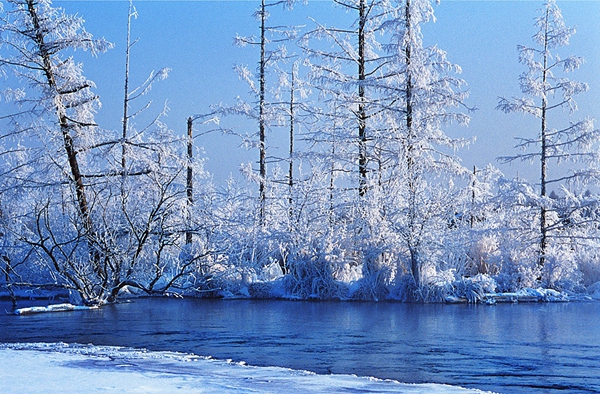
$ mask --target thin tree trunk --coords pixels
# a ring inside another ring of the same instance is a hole
[[[100,254],[96,248],[94,239],[95,233],[91,217],[89,205],[86,197],[84,181],[80,169],[76,151],[71,134],[71,130],[81,126],[70,121],[67,114],[63,96],[58,87],[52,65],[51,55],[48,50],[40,24],[38,13],[35,7],[35,0],[27,0],[28,12],[32,22],[35,34],[32,38],[36,44],[39,55],[42,61],[42,68],[49,88],[54,94],[54,101],[57,119],[59,124],[63,141],[63,145],[66,153],[71,174],[71,181],[75,190],[79,214],[85,231],[84,235],[86,239],[88,247],[93,270],[102,280],[100,287],[101,289],[105,287],[107,279],[106,267],[101,264],[101,258]]]
[[[35,34],[34,40],[38,48],[37,48],[42,61],[42,65],[48,86],[55,94],[56,115],[60,126],[65,151],[67,155],[69,165],[72,177],[72,181],[76,191],[79,210],[85,228],[88,232],[92,230],[92,225],[89,211],[89,207],[85,193],[85,188],[76,153],[70,133],[71,129],[78,126],[69,123],[63,98],[58,88],[52,68],[51,55],[49,54],[41,28],[37,11],[35,8],[35,0],[27,0],[28,11],[31,18]]]
[[[295,62],[292,68],[291,80],[289,112],[290,118],[289,147],[289,164],[288,177],[289,195],[288,199],[289,207],[289,218],[291,224],[294,212],[293,211],[293,188],[294,184],[293,169],[294,139],[294,128],[295,118],[294,107],[295,80],[295,76],[297,67]]]
[[[337,121],[337,103],[334,104],[333,129],[331,147],[331,162],[329,176],[329,210],[328,214],[329,218],[329,227],[331,231],[333,229],[334,221],[334,198],[335,176],[335,165],[336,143]]]
[[[261,227],[265,225],[266,205],[266,149],[265,100],[265,90],[266,78],[265,74],[266,36],[266,17],[265,0],[261,0],[261,27],[260,50],[259,77],[259,178],[259,222]]]
[[[408,228],[409,238],[408,243],[411,260],[411,270],[416,287],[420,287],[421,283],[421,266],[417,248],[419,247],[414,244],[415,238],[413,234],[417,229],[416,216],[417,204],[416,200],[417,186],[415,163],[413,155],[414,149],[413,145],[416,138],[413,125],[413,108],[412,104],[413,98],[413,88],[411,62],[411,41],[410,36],[412,33],[410,0],[407,0],[405,5],[406,31],[408,38],[405,50],[406,72],[406,88],[405,92],[406,98],[406,128],[407,132],[405,149],[406,151],[408,205]]]
[[[188,209],[187,227],[186,234],[186,244],[192,244],[191,220],[191,211],[193,204],[193,170],[192,166],[193,152],[193,120],[191,116],[187,120],[187,172],[186,189]]]
[[[365,107],[365,90],[364,83],[366,79],[365,68],[366,59],[365,58],[365,41],[366,9],[365,0],[361,0],[359,6],[358,48],[358,101],[358,126],[359,148],[359,156],[358,160],[359,172],[359,196],[363,197],[366,193],[367,189],[367,146],[366,123],[367,117]]]
[[[543,201],[547,195],[546,185],[547,187],[547,108],[548,102],[546,93],[547,72],[548,56],[547,54],[549,37],[548,26],[548,21],[549,17],[548,10],[546,10],[546,25],[544,41],[543,68],[542,82],[543,86],[541,124],[541,131],[540,182],[540,192]],[[542,206],[540,210],[540,232],[541,236],[540,243],[540,254],[539,263],[540,269],[544,267],[547,244],[547,210],[542,200]]]
[[[474,228],[475,217],[474,213],[475,205],[476,194],[475,192],[476,182],[476,178],[477,170],[476,166],[473,166],[473,179],[472,183],[471,204],[470,224],[470,228]]]
[[[122,140],[121,145],[122,149],[121,168],[124,177],[126,173],[126,140],[128,133],[128,128],[129,88],[130,59],[131,39],[131,23],[133,4],[131,0],[130,0],[128,9],[127,32],[126,50],[125,69],[124,94],[122,129]]]

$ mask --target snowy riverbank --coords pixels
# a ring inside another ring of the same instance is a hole
[[[252,367],[244,364],[218,360],[187,354],[168,352],[154,352],[118,347],[72,345],[61,343],[19,343],[15,344],[0,344],[0,360],[3,366],[0,370],[0,392],[7,394],[14,393],[131,393],[135,392],[154,393],[280,393],[284,392],[321,393],[331,392],[364,393],[483,393],[482,391],[437,384],[405,384],[394,381],[347,375],[322,375],[276,367]]]
[[[600,300],[600,282],[596,282],[582,293],[574,293],[560,292],[552,289],[536,288],[526,288],[513,292],[483,292],[470,291],[450,292],[439,298],[438,302],[451,304],[462,303],[479,303],[491,305],[498,303],[543,302],[555,302],[588,301]],[[22,307],[5,312],[18,315],[25,314],[72,311],[94,309],[101,306],[85,306],[69,302],[72,298],[66,293],[46,291],[41,291],[33,289],[22,289],[15,293],[20,301],[26,300],[26,304],[32,301],[36,301],[41,305]],[[224,292],[220,298],[227,299],[248,299],[253,298],[247,290],[239,294]],[[147,296],[146,294],[137,292],[126,292],[121,300],[133,299]],[[0,299],[10,299],[9,293],[0,290]],[[279,295],[278,297],[269,297],[273,299],[295,299]],[[389,301],[397,301],[390,297]]]

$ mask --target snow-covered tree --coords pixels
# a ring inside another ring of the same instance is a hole
[[[374,104],[378,102],[378,95],[370,87],[370,81],[381,75],[381,67],[385,61],[379,52],[381,48],[377,38],[382,22],[389,9],[387,2],[380,0],[352,0],[348,1],[335,1],[336,5],[351,16],[350,26],[329,26],[315,19],[316,28],[304,35],[301,44],[310,63],[310,76],[322,102],[328,105],[329,110],[324,109],[321,114],[324,123],[337,126],[333,128],[325,126],[321,129],[329,129],[330,133],[317,132],[313,139],[337,144],[332,148],[336,153],[336,157],[331,159],[342,165],[343,170],[355,175],[356,189],[361,198],[367,194],[373,155],[369,146],[376,124],[377,111]],[[338,135],[333,135],[334,130]]]
[[[32,159],[36,168],[24,178],[29,187],[52,185],[55,190],[53,194],[63,195],[73,193],[76,207],[72,223],[77,232],[75,243],[87,244],[87,256],[95,276],[104,277],[101,265],[101,257],[94,246],[94,238],[97,230],[92,217],[92,208],[87,191],[84,168],[86,151],[93,143],[98,131],[93,116],[99,105],[98,97],[91,91],[95,84],[83,76],[82,66],[65,53],[78,49],[89,51],[95,55],[110,48],[111,44],[102,39],[94,39],[83,27],[83,18],[69,15],[51,6],[50,0],[10,0],[0,23],[0,46],[3,51],[0,57],[0,67],[11,70],[23,83],[22,87],[15,88],[13,96],[23,110],[11,117],[15,132],[28,139]],[[65,266],[54,264],[63,274],[78,263],[70,259]],[[40,248],[52,260],[56,255],[56,248]],[[39,208],[49,207],[52,203],[47,199]],[[36,92],[30,96],[25,93],[25,88],[30,92]],[[39,220],[41,211],[34,211]],[[61,203],[69,204],[68,198]],[[15,167],[22,171],[26,167]]]
[[[565,25],[561,11],[554,0],[548,0],[540,10],[534,26],[538,29],[533,38],[534,46],[518,46],[520,63],[524,64],[528,69],[520,75],[519,82],[523,97],[510,99],[501,98],[497,108],[507,113],[516,112],[532,115],[538,119],[540,124],[537,135],[519,137],[518,147],[526,152],[500,159],[505,162],[520,160],[533,162],[538,160],[540,167],[539,190],[539,200],[536,205],[539,210],[539,266],[543,267],[546,261],[551,233],[560,226],[560,222],[556,220],[552,201],[549,197],[548,186],[580,181],[586,182],[593,178],[597,178],[598,174],[594,167],[587,165],[579,169],[574,169],[568,174],[566,168],[562,176],[557,167],[563,162],[596,163],[598,159],[597,146],[600,136],[600,130],[594,128],[593,120],[585,119],[558,126],[566,111],[571,114],[577,110],[575,96],[588,90],[588,84],[570,80],[565,74],[578,69],[584,62],[583,58],[576,56],[563,57],[558,49],[567,45],[575,30]],[[552,117],[553,113],[560,118]]]
[[[131,82],[137,75],[130,70],[131,51],[137,40],[131,41],[131,21],[138,15],[131,0],[128,9],[127,35],[126,39],[123,110],[121,136],[96,145],[106,161],[106,169],[95,176],[99,185],[95,189],[98,209],[103,231],[97,242],[110,259],[107,288],[107,299],[112,302],[124,287],[135,288],[150,294],[162,293],[178,287],[188,287],[188,281],[196,272],[204,253],[202,241],[193,246],[183,244],[183,233],[186,237],[199,229],[192,223],[192,210],[187,195],[189,191],[185,185],[187,170],[193,168],[197,181],[205,175],[201,160],[190,163],[184,152],[184,140],[174,134],[162,120],[167,112],[166,106],[139,129],[133,121],[141,118],[151,107],[152,101],[148,100],[140,105],[138,101],[149,93],[154,83],[167,77],[169,69],[165,67],[157,72],[152,71],[137,87],[131,88]],[[194,223],[201,222],[204,217],[199,214]]]
[[[192,286],[191,280],[196,272],[203,252],[200,245],[197,253],[182,253],[183,234],[188,227],[184,171],[187,161],[182,140],[174,135],[160,119],[163,112],[140,131],[136,129],[129,122],[149,105],[143,105],[131,114],[128,110],[136,98],[147,93],[153,82],[166,74],[162,71],[152,75],[136,89],[128,89],[130,37],[127,42],[123,127],[120,132],[103,130],[94,123],[94,113],[101,105],[91,89],[95,85],[83,76],[82,67],[70,54],[76,49],[90,50],[94,55],[112,46],[104,40],[96,40],[83,29],[83,19],[52,7],[50,1],[14,0],[0,21],[1,45],[0,66],[17,77],[4,92],[20,110],[6,117],[11,127],[3,137],[13,147],[3,152],[3,170],[1,176],[3,205],[11,208],[6,232],[10,264],[4,271],[24,284],[28,278],[35,285],[57,285],[73,291],[81,302],[91,304],[113,301],[124,287],[136,287],[149,293],[163,293],[171,288]],[[203,174],[200,159],[196,169],[199,177]],[[134,15],[130,3],[129,18]]]
[[[82,222],[88,231],[92,231],[92,226],[78,152],[84,144],[89,130],[96,126],[92,117],[99,104],[97,97],[91,90],[94,85],[82,75],[81,65],[76,63],[72,57],[65,57],[61,54],[67,50],[79,49],[88,50],[94,55],[110,48],[111,44],[101,39],[95,39],[83,29],[83,18],[67,15],[51,7],[51,2],[43,0],[8,0],[12,7],[2,19],[2,47],[6,51],[0,60],[0,66],[12,68],[19,77],[39,92],[40,96],[33,103],[33,110],[52,123],[47,129],[50,139],[58,138],[62,144],[71,183],[75,191]],[[25,98],[20,102],[31,102]]]
[[[372,196],[367,198],[376,169],[373,165],[374,154],[371,144],[373,134],[378,127],[376,105],[379,94],[370,86],[369,81],[381,74],[382,62],[378,33],[385,11],[386,2],[377,0],[335,1],[335,7],[347,15],[344,25],[329,26],[321,19],[313,19],[315,27],[301,37],[300,43],[306,58],[305,63],[309,68],[309,76],[318,104],[307,111],[317,120],[307,128],[306,137],[310,149],[306,156],[310,158],[311,176],[310,184],[314,191],[309,208],[303,211],[309,216],[301,218],[301,222],[316,220],[320,223],[320,228],[314,230],[320,236],[312,238],[315,266],[311,268],[307,261],[301,261],[301,272],[311,272],[326,283],[327,294],[340,293],[334,284],[337,279],[354,277],[363,265],[364,253],[369,248],[363,240],[369,238],[368,226],[364,214]],[[380,298],[380,294],[374,295],[369,290],[363,291],[364,286],[358,286],[352,296],[358,297]],[[294,279],[307,283],[301,276]]]
[[[254,14],[259,23],[259,37],[236,36],[235,43],[240,46],[255,46],[259,48],[259,57],[256,72],[251,71],[248,67],[240,65],[236,66],[236,71],[241,79],[245,81],[250,88],[252,102],[241,100],[233,107],[228,108],[221,112],[242,115],[257,122],[258,126],[258,139],[256,143],[252,137],[248,139],[251,145],[256,145],[259,152],[259,165],[257,182],[259,186],[258,209],[257,217],[261,225],[265,225],[267,210],[267,164],[268,160],[267,147],[267,138],[268,130],[279,123],[285,122],[284,118],[287,110],[280,105],[281,100],[276,97],[279,87],[274,80],[272,85],[267,79],[274,76],[279,83],[280,75],[285,72],[281,69],[282,63],[288,62],[293,56],[288,51],[286,44],[297,35],[297,29],[293,27],[272,25],[269,24],[270,10],[279,5],[291,10],[296,0],[278,0],[270,2],[265,0],[261,0],[261,4]]]
[[[450,192],[440,190],[440,183],[451,181],[453,176],[464,176],[468,173],[453,152],[469,141],[451,138],[444,133],[443,126],[452,123],[467,124],[469,120],[465,100],[468,94],[464,87],[465,82],[454,75],[462,70],[446,59],[446,53],[435,46],[427,47],[423,45],[421,26],[434,20],[433,9],[430,0],[407,0],[396,5],[393,15],[383,26],[391,37],[389,44],[385,45],[390,59],[386,62],[384,76],[376,82],[378,88],[383,92],[382,96],[394,98],[381,103],[386,126],[377,137],[379,148],[387,156],[388,180],[386,195],[390,197],[387,206],[394,217],[393,221],[408,252],[410,271],[418,288],[424,282],[425,264],[435,262],[435,252],[430,247],[436,243],[428,237],[439,237],[443,234],[449,208]]]

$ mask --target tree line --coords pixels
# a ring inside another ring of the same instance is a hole
[[[53,7],[50,0],[6,0],[0,16],[0,71],[12,86],[1,91],[15,111],[1,116],[0,227],[0,283],[12,296],[24,289],[47,288],[68,290],[75,301],[88,305],[114,301],[124,292],[202,296],[231,296],[312,299],[435,301],[460,298],[477,303],[488,293],[543,287],[566,292],[580,292],[600,278],[598,231],[598,131],[592,119],[563,122],[564,111],[576,112],[575,97],[589,86],[567,78],[584,63],[579,56],[561,56],[575,30],[566,26],[555,0],[544,2],[535,20],[533,43],[517,47],[524,70],[517,82],[523,96],[498,99],[498,111],[521,112],[538,119],[540,127],[519,138],[520,153],[500,159],[532,161],[541,167],[538,182],[505,178],[495,167],[464,168],[457,153],[472,141],[450,137],[443,130],[452,124],[468,124],[471,110],[466,82],[460,78],[460,67],[450,62],[442,48],[424,45],[422,27],[435,18],[430,0],[334,0],[338,7],[356,19],[348,26],[329,26],[315,19],[311,28],[270,25],[271,12],[293,12],[294,1],[260,1],[256,10],[257,36],[235,38],[236,44],[257,48],[257,68],[235,67],[251,93],[232,105],[218,105],[188,117],[188,135],[176,135],[164,122],[165,107],[157,111],[144,99],[153,84],[168,76],[168,68],[150,74],[142,86],[130,87],[130,57],[135,55],[130,26],[137,13],[131,1],[128,10],[121,131],[105,129],[94,120],[101,103],[72,53],[77,48],[97,56],[113,47],[108,41],[93,38],[84,28],[82,18]],[[258,153],[258,169],[249,164],[243,169],[249,183],[228,182],[224,187],[213,186],[193,148],[194,133],[201,127],[204,132],[234,133]],[[267,139],[275,132],[290,137],[287,157],[272,156]],[[247,134],[227,126],[229,119],[246,118],[256,125],[256,132]],[[567,175],[553,178],[548,174],[564,162],[573,162]],[[133,121],[149,110],[157,113],[142,128]]]

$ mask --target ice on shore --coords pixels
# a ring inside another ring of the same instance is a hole
[[[94,393],[98,392],[141,393],[328,393],[336,392],[357,393],[483,393],[479,391],[439,384],[405,384],[394,381],[348,375],[323,375],[277,367],[254,367],[228,361],[223,361],[181,353],[165,352],[153,352],[128,348],[56,343],[19,343],[15,344],[0,344],[0,392],[5,394],[18,393]]]
[[[73,311],[84,310],[97,309],[99,306],[83,306],[75,305],[68,303],[63,303],[61,304],[56,304],[45,306],[40,306],[28,307],[16,309],[13,313],[17,315],[30,314],[40,313],[55,312],[60,312]]]

